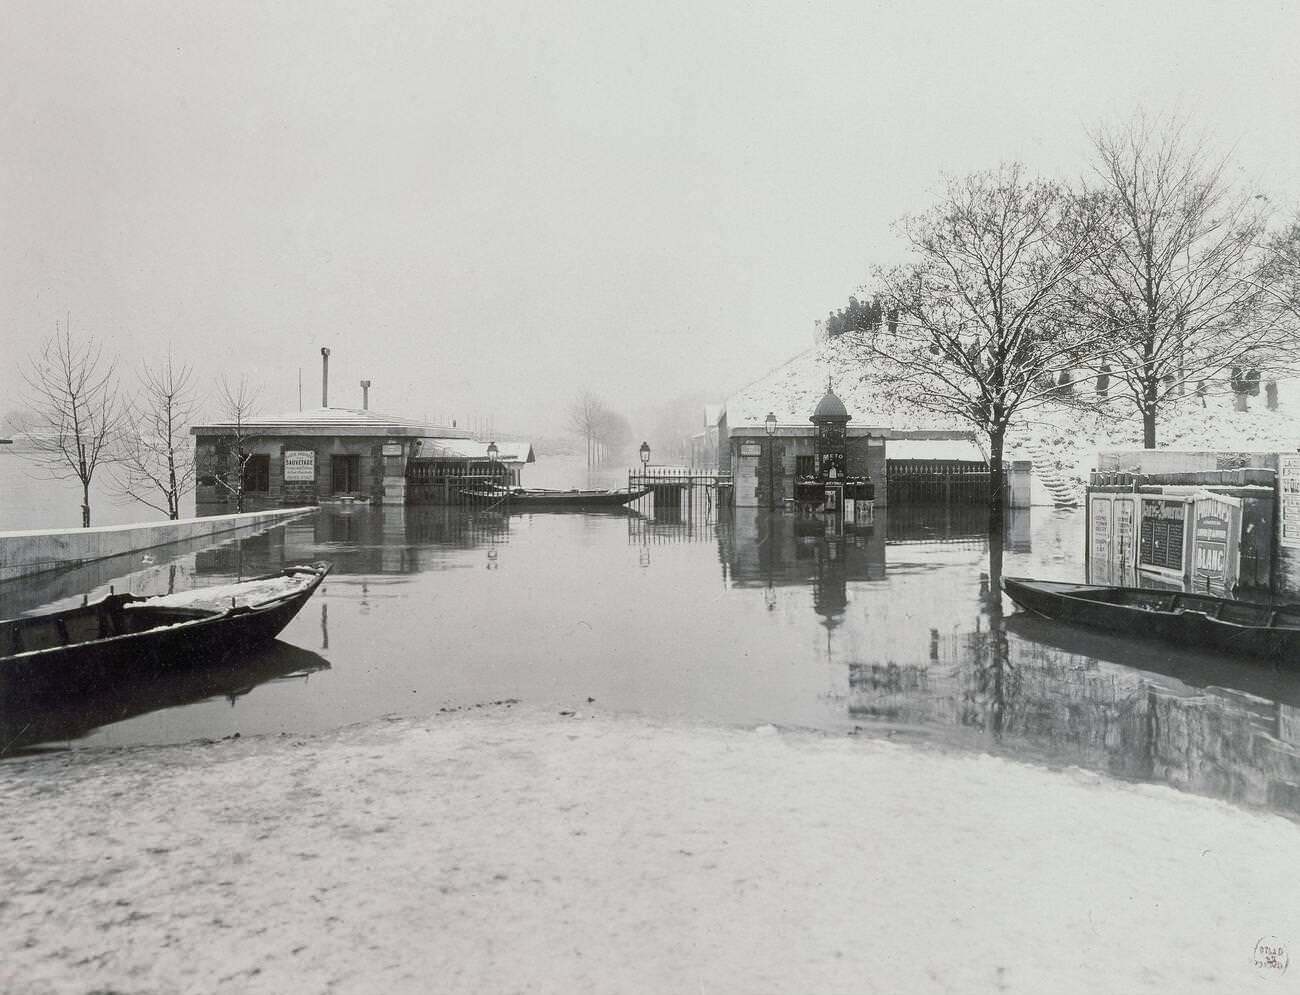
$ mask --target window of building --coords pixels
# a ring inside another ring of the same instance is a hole
[[[811,454],[796,456],[796,476],[801,478],[812,477],[815,472],[815,456]]]
[[[360,470],[360,455],[332,455],[331,460],[331,486],[333,494],[354,493],[361,491]]]
[[[267,493],[270,489],[270,456],[266,454],[251,454],[244,464],[242,473],[243,489],[244,493]]]

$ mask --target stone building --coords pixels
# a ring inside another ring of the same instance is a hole
[[[905,500],[987,501],[988,466],[968,430],[937,428],[897,428],[870,414],[860,424],[833,390],[828,388],[813,410],[804,415],[771,413],[760,420],[750,411],[739,424],[731,423],[732,407],[724,408],[719,421],[719,469],[732,474],[735,507],[779,509],[793,503],[803,507],[823,504],[828,484],[842,483],[843,497],[863,499],[865,489],[876,508],[888,508],[892,493]],[[1028,507],[1028,464],[1008,466],[1010,507]]]
[[[197,470],[196,505],[212,514],[230,510],[236,502],[236,492],[242,487],[244,509],[315,504],[325,499],[392,504],[406,504],[408,464],[413,458],[456,451],[458,460],[488,466],[487,443],[474,442],[469,432],[362,409],[324,407],[285,415],[206,423],[193,427]],[[506,465],[497,472],[518,473]],[[525,460],[531,456],[531,448],[526,446]]]

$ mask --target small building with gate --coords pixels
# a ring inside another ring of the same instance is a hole
[[[811,412],[803,416],[772,413],[760,420],[752,409],[743,413],[723,408],[719,424],[719,469],[732,477],[734,506],[775,510],[790,506],[803,509],[836,510],[841,502],[852,501],[855,512],[861,502],[883,509],[895,503],[957,503],[988,504],[989,468],[970,430],[935,428],[896,428],[871,415],[860,424],[830,387]],[[1029,507],[1029,461],[1014,461],[1007,466],[1008,507]],[[742,414],[740,423],[731,421],[734,414]]]
[[[210,422],[193,427],[196,465],[196,502],[201,514],[225,513],[242,501],[245,510],[328,501],[378,504],[463,503],[462,488],[488,483],[503,485],[518,484],[522,466],[536,460],[529,442],[484,442],[473,439],[470,432],[361,409],[327,407],[283,415]]]

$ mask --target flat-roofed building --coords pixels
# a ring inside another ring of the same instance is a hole
[[[325,407],[287,414],[208,422],[193,427],[197,473],[196,503],[202,512],[221,513],[241,503],[244,511],[273,506],[311,504],[330,499],[393,504],[407,503],[407,461],[421,453],[427,439],[483,448],[485,463],[487,443],[474,443],[470,432],[364,409]]]

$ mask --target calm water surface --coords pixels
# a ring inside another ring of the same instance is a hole
[[[0,711],[0,745],[10,756],[34,749],[172,743],[207,737],[324,730],[385,715],[420,715],[508,698],[567,710],[582,706],[731,723],[770,723],[977,750],[1157,783],[1295,815],[1300,811],[1300,677],[1262,665],[1134,644],[1020,616],[1006,600],[989,596],[989,542],[976,515],[938,508],[878,516],[873,525],[839,530],[822,519],[741,510],[661,521],[635,512],[512,514],[444,508],[331,510],[228,544],[119,565],[113,585],[145,593],[223,583],[321,557],[334,561],[334,572],[274,647],[220,666],[135,684],[46,713]],[[1082,514],[1041,508],[1015,515],[1003,540],[1005,573],[1081,580]],[[7,615],[106,593],[110,577],[80,575],[0,588]]]

